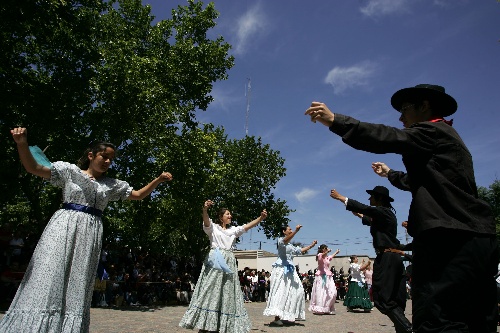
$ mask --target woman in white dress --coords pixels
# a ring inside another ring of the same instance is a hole
[[[301,228],[301,225],[297,225],[294,231],[288,226],[282,228],[283,237],[278,239],[278,259],[273,265],[270,281],[270,290],[264,315],[269,316],[275,316],[275,320],[269,324],[272,326],[283,326],[282,320],[289,322],[295,322],[296,319],[305,320],[305,298],[303,286],[293,264],[293,256],[305,253],[318,243],[315,239],[311,245],[302,248],[291,244],[290,241]]]
[[[30,151],[27,140],[27,129],[19,127],[11,130],[22,163],[27,172],[47,179],[52,185],[63,188],[63,207],[54,213],[47,225],[38,243],[23,279],[8,311],[0,322],[0,332],[25,333],[34,332],[89,332],[90,308],[93,288],[102,242],[102,211],[110,201],[123,200],[140,200],[147,196],[161,183],[173,179],[170,173],[164,172],[140,190],[135,190],[126,182],[104,176],[115,156],[115,148],[111,143],[96,142],[85,153],[79,161],[80,166],[64,162],[54,162],[49,167],[39,164]]]
[[[211,249],[205,260],[188,309],[181,320],[178,326],[189,329],[199,329],[200,333],[208,332],[231,333],[248,333],[251,329],[251,323],[244,305],[243,295],[239,278],[236,260],[232,251],[237,238],[260,223],[268,216],[265,208],[258,218],[242,226],[231,226],[232,217],[230,211],[226,208],[220,208],[218,216],[217,224],[213,223],[208,214],[208,208],[214,204],[211,200],[206,200],[203,207],[203,230],[209,236]]]
[[[361,265],[358,262],[358,257],[354,255],[350,257],[350,274],[351,278],[349,282],[348,289],[345,299],[343,304],[347,307],[347,310],[351,312],[355,309],[361,309],[366,312],[370,312],[372,308],[372,304],[369,296],[364,277],[362,272],[365,270],[368,264],[363,261]]]

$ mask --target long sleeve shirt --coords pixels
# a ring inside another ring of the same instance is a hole
[[[356,149],[379,154],[392,153],[401,155],[407,172],[390,172],[388,176],[390,182],[398,188],[411,191],[412,197],[408,220],[408,232],[413,237],[417,237],[423,231],[437,227],[462,230],[483,234],[495,235],[495,223],[490,206],[478,197],[471,154],[454,128],[443,122],[432,122],[428,121],[416,123],[406,129],[401,129],[379,124],[365,123],[345,115],[335,114],[335,120],[329,130],[342,137],[344,142]]]

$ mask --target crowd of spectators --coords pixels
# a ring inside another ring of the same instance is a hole
[[[199,274],[202,266],[202,259],[194,256],[181,258],[172,256],[154,255],[140,248],[132,248],[125,246],[118,248],[105,244],[102,250],[99,266],[97,271],[92,302],[92,307],[108,307],[181,305],[189,303]],[[1,297],[0,304],[1,309],[7,308],[15,293],[25,271],[35,245],[26,246],[22,236],[17,232],[13,232],[5,226],[0,231],[1,256],[0,261],[0,293]],[[263,269],[259,271],[247,267],[237,272],[245,302],[263,302],[267,301],[270,285],[270,272]],[[342,268],[338,272],[333,265],[331,269],[337,288],[337,299],[344,300],[350,275],[344,273]],[[300,272],[297,266],[297,273],[300,277],[304,288],[306,301],[310,300],[315,271]]]
[[[194,285],[202,266],[199,258],[191,257],[180,258],[172,256],[158,255],[151,254],[140,248],[132,248],[125,246],[119,248],[105,244],[102,250],[93,293],[92,306],[96,307],[121,306],[188,304],[194,289]],[[23,237],[22,232],[12,230],[8,224],[4,224],[0,229],[0,310],[6,310],[10,304],[24,275],[36,245],[36,241],[31,242],[27,234]]]
[[[343,300],[346,294],[349,278],[349,274],[345,274],[342,267],[338,272],[334,265],[329,269],[332,273],[332,277],[335,283],[337,290],[337,300]],[[306,302],[311,301],[312,288],[314,281],[316,270],[309,270],[308,272],[300,273],[297,267],[297,272],[302,282],[305,294],[305,298]]]

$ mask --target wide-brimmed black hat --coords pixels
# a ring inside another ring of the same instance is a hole
[[[390,202],[393,202],[394,200],[393,198],[389,196],[389,191],[386,187],[382,186],[376,186],[372,189],[374,190],[366,190],[367,193],[371,195],[374,194],[381,195],[387,197]]]
[[[456,112],[457,108],[457,104],[456,100],[445,92],[445,88],[439,85],[425,84],[419,84],[414,87],[406,88],[399,90],[392,96],[391,101],[393,108],[400,112],[403,103],[407,102],[411,103],[426,100],[430,100],[432,107],[434,113],[443,117],[448,116]]]

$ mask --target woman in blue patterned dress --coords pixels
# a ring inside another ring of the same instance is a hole
[[[275,320],[269,325],[276,326],[283,326],[282,320],[293,323],[296,319],[305,320],[305,298],[303,286],[293,264],[293,256],[305,253],[318,243],[315,239],[311,245],[302,248],[289,243],[294,236],[303,226],[297,225],[294,231],[288,226],[282,228],[282,232],[284,236],[278,239],[278,259],[273,265],[270,281],[270,290],[266,308],[263,315],[270,316],[275,316]]]
[[[110,201],[123,200],[140,200],[147,196],[161,183],[172,179],[172,174],[164,172],[140,190],[134,190],[127,182],[106,177],[105,174],[112,162],[115,155],[115,147],[108,143],[97,142],[88,149],[79,161],[80,166],[64,162],[55,162],[49,167],[39,164],[32,155],[27,142],[27,129],[19,127],[11,130],[22,163],[27,172],[45,178],[55,186],[63,188],[63,207],[54,213],[47,225],[38,243],[23,279],[8,311],[0,323],[0,331],[17,333],[42,332],[89,332],[91,296],[102,243],[102,226],[101,219],[102,211]]]
[[[251,323],[244,305],[242,289],[237,272],[238,267],[232,250],[237,238],[250,229],[256,226],[267,217],[267,211],[263,210],[258,218],[242,226],[231,226],[232,215],[226,207],[219,210],[217,225],[213,223],[208,214],[208,208],[214,204],[211,200],[206,200],[203,207],[203,230],[209,236],[211,249],[205,260],[188,309],[178,325],[188,329],[199,329],[200,333],[214,332],[225,333],[245,333],[251,331]]]

